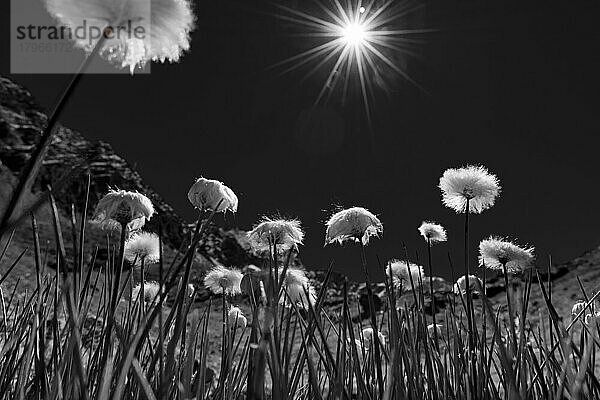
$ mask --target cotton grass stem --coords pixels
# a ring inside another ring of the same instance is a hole
[[[140,277],[141,280],[140,285],[141,300],[140,305],[141,311],[141,315],[144,316],[146,312],[146,308],[145,285],[145,257],[142,257],[140,261],[141,262]]]
[[[506,263],[502,263],[503,273],[504,279],[505,291],[509,316],[509,329],[511,337],[511,347],[510,345],[511,354],[514,355],[516,354],[516,333],[514,324],[515,324],[514,316],[514,312],[511,301],[509,280],[508,279],[508,273]]]
[[[373,330],[374,345],[374,349],[377,367],[376,369],[378,384],[378,397],[382,396],[384,387],[383,382],[383,378],[381,366],[381,357],[379,340],[377,340],[378,334],[377,322],[373,298],[373,294],[367,264],[365,245],[361,243],[361,258],[363,270],[365,276],[367,291],[369,311],[371,322],[371,326]]]
[[[5,230],[18,206],[23,200],[25,194],[29,192],[42,165],[42,162],[50,146],[54,137],[56,125],[60,118],[67,104],[89,66],[103,44],[105,39],[103,34],[101,38],[82,62],[77,71],[72,77],[68,84],[61,95],[54,109],[48,118],[46,126],[37,145],[33,151],[27,164],[22,172],[17,185],[13,192],[0,224],[0,234]]]
[[[432,260],[431,249],[432,245],[430,239],[427,239],[428,260],[429,272],[430,297],[431,301],[431,308],[432,322],[435,328],[436,320],[436,311],[434,290],[433,283],[433,277]],[[439,351],[439,347],[437,335],[437,329],[433,329],[434,333],[434,340],[436,344],[436,349],[437,347]]]
[[[104,349],[101,366],[105,366],[108,358],[109,352],[112,353],[112,330],[114,323],[115,312],[118,301],[118,299],[120,288],[121,275],[124,261],[124,250],[128,229],[126,223],[121,223],[121,231],[119,249],[119,257],[116,266],[113,262],[113,283],[109,306],[109,311],[107,315],[107,328],[105,334]]]
[[[469,358],[469,364],[472,369],[469,379],[470,383],[474,385],[473,379],[474,380],[476,371],[475,358],[474,332],[473,309],[471,286],[469,282],[466,286],[466,306],[467,322]],[[464,253],[465,273],[467,277],[471,277],[469,255],[470,246],[469,245],[469,227],[470,205],[470,198],[467,196],[465,206],[465,215],[464,238]],[[471,388],[469,388],[469,394],[471,394]]]

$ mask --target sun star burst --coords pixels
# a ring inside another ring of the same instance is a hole
[[[302,52],[279,62],[276,66],[285,67],[284,74],[305,67],[310,67],[306,79],[320,71],[326,71],[327,76],[314,104],[328,100],[336,89],[342,90],[342,101],[345,101],[350,83],[356,83],[362,95],[365,110],[370,116],[370,99],[373,93],[373,85],[377,83],[385,90],[389,90],[385,75],[387,70],[399,75],[417,87],[422,89],[400,64],[405,57],[415,55],[414,47],[421,42],[413,35],[429,32],[424,29],[411,29],[406,27],[406,16],[420,8],[420,4],[410,1],[389,0],[368,2],[361,0],[316,0],[314,10],[303,11],[281,5],[277,7],[282,11],[277,17],[292,24],[301,30],[297,36],[315,39],[318,43]]]

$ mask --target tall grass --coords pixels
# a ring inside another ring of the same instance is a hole
[[[278,268],[289,268],[289,254],[282,256],[274,247],[264,265],[270,270],[259,285],[265,290],[252,290],[243,298],[224,297],[218,301],[210,301],[195,309],[196,290],[189,290],[190,271],[196,247],[202,240],[204,230],[214,214],[203,213],[184,254],[170,266],[160,262],[160,285],[166,289],[145,304],[143,297],[130,298],[127,290],[133,278],[129,271],[119,280],[120,261],[117,243],[107,244],[110,256],[106,265],[87,264],[82,252],[86,247],[85,220],[77,227],[76,217],[71,219],[76,251],[72,261],[66,257],[63,230],[54,199],[50,199],[57,250],[55,272],[46,268],[39,239],[39,229],[35,216],[31,216],[33,257],[35,264],[35,289],[19,296],[19,284],[2,292],[2,323],[0,327],[0,391],[4,398],[33,399],[342,399],[478,399],[599,398],[600,385],[594,372],[599,330],[594,321],[583,322],[583,317],[591,311],[599,294],[589,297],[581,285],[587,306],[566,327],[551,302],[549,289],[536,273],[530,270],[518,292],[507,292],[512,304],[513,323],[498,309],[494,309],[480,286],[476,294],[452,296],[443,315],[443,328],[438,332],[427,328],[431,321],[424,308],[422,282],[413,282],[410,288],[396,288],[390,275],[385,280],[384,311],[370,313],[370,333],[355,316],[347,281],[343,285],[343,308],[329,313],[325,305],[333,267],[330,267],[315,301],[307,293],[308,305],[279,301],[287,295]],[[541,291],[552,330],[541,330],[527,323],[530,293],[536,285]],[[250,324],[243,330],[229,324],[225,310],[235,301],[245,303]],[[210,338],[219,331],[221,359],[219,376],[212,379]],[[5,259],[12,237],[7,237],[2,251],[3,281],[22,260],[23,254],[13,261]],[[366,271],[384,270],[382,265],[369,265],[363,246],[360,259]],[[210,327],[214,318],[222,318],[222,330]],[[471,310],[472,328],[465,314]],[[222,316],[214,315],[221,306]],[[166,305],[167,296],[175,300]]]
[[[370,264],[364,236],[357,257],[367,280],[368,320],[364,326],[355,309],[347,280],[343,282],[341,310],[327,310],[333,266],[332,262],[316,296],[305,286],[305,296],[291,296],[283,282],[298,246],[282,252],[275,237],[270,237],[263,276],[249,280],[250,288],[242,297],[223,291],[221,298],[196,306],[197,290],[189,288],[197,249],[222,200],[205,209],[205,197],[199,196],[200,214],[193,233],[169,266],[165,262],[160,231],[159,287],[152,299],[142,295],[132,296],[133,270],[123,271],[124,245],[128,226],[121,224],[120,240],[89,244],[86,222],[87,198],[83,200],[83,211],[79,222],[73,206],[69,218],[73,257],[67,257],[64,230],[54,196],[49,197],[56,257],[54,271],[46,268],[49,261],[40,244],[40,233],[34,207],[31,214],[31,244],[35,273],[35,288],[22,291],[20,277],[11,288],[4,285],[29,250],[22,251],[14,260],[7,260],[14,235],[5,236],[0,258],[3,273],[0,278],[0,392],[4,398],[17,399],[275,399],[525,399],[600,398],[600,384],[595,374],[600,332],[594,308],[600,292],[590,296],[579,281],[585,304],[566,327],[552,302],[551,282],[544,283],[535,269],[524,270],[523,281],[515,292],[505,262],[503,268],[509,318],[498,305],[495,309],[476,279],[476,289],[447,295],[449,307],[440,316],[444,327],[438,331],[425,307],[424,276],[415,281],[406,258],[406,270],[410,285],[398,285],[390,267],[384,281],[383,310],[376,310],[371,282],[372,272],[385,271],[379,261]],[[531,291],[537,286],[544,300],[542,327],[529,324]],[[228,311],[237,302],[248,312],[249,326],[237,327],[237,321],[230,323]],[[96,262],[99,247],[105,247],[109,256],[104,264]],[[436,315],[432,280],[430,275],[431,314]],[[210,190],[223,193],[223,185],[215,181]],[[382,224],[370,213],[367,224]],[[342,227],[353,232],[354,227],[339,219]],[[431,246],[428,242],[428,258],[431,276]],[[90,259],[84,253],[89,247],[95,249]],[[219,363],[218,377],[212,367]],[[304,234],[294,237],[300,244]],[[220,330],[213,325],[220,318]],[[300,230],[295,221],[291,229]]]

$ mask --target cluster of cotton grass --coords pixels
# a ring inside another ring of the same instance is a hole
[[[253,330],[259,347],[259,337],[270,337],[271,333],[262,331],[253,323],[260,321],[268,326],[273,323],[277,324],[277,305],[289,309],[288,315],[316,307],[319,299],[304,270],[291,266],[290,261],[304,241],[305,236],[299,220],[263,217],[247,235],[252,250],[268,259],[269,275],[258,283],[259,297],[254,297],[255,290],[250,292]],[[468,234],[469,214],[477,214],[491,207],[500,191],[497,178],[481,166],[447,170],[439,181],[444,204],[457,212],[465,213],[465,275],[456,280],[454,292],[461,297],[467,311],[470,357],[475,357],[472,337],[475,326],[472,294],[484,293],[485,282],[471,273],[468,262]],[[356,354],[369,354],[371,365],[377,365],[372,372],[381,388],[384,377],[380,360],[387,353],[385,336],[381,331],[374,305],[366,249],[371,239],[383,236],[383,224],[377,216],[363,207],[352,207],[333,214],[326,223],[325,244],[357,243],[361,250],[361,262],[367,283],[368,303],[371,326],[362,330],[358,339],[348,342],[350,347],[356,342]],[[213,294],[221,297],[222,307],[223,338],[221,348],[221,374],[225,374],[231,366],[236,329],[246,330],[248,319],[235,303],[242,291],[241,285],[244,275],[236,268],[217,265],[205,274],[204,285]],[[508,274],[522,272],[531,266],[533,259],[533,249],[520,247],[512,242],[493,236],[480,242],[480,266],[486,268],[500,270],[505,278],[510,321],[515,321],[509,293]],[[232,190],[220,181],[200,178],[189,188],[188,199],[200,212],[199,225],[207,213],[237,212],[239,200]],[[425,277],[423,266],[405,259],[397,259],[387,262],[386,280],[400,298],[405,291],[413,292],[416,306],[423,307],[424,303],[417,298],[417,290],[421,293]],[[444,326],[436,322],[435,292],[433,282],[432,246],[449,240],[445,228],[436,222],[425,221],[417,228],[427,245],[432,323],[426,325],[426,331],[438,348],[438,337],[442,336]],[[144,219],[151,217],[147,210],[131,209],[131,203],[123,202],[130,207],[112,205],[109,198],[119,198],[114,190],[100,204],[104,206],[98,210],[97,215],[106,215],[118,222],[123,232],[142,228]],[[158,239],[150,233],[133,233],[125,244],[124,257],[135,265],[141,265],[142,278],[145,264],[157,261]],[[150,297],[144,294],[144,278],[140,288],[134,291],[146,303],[162,291],[152,289]],[[137,195],[121,193],[121,198],[138,199],[140,205],[149,203]],[[219,383],[221,395],[226,396],[229,377]],[[516,340],[515,325],[511,323],[512,340]],[[189,266],[184,276],[189,276]]]
[[[141,193],[112,189],[97,204],[93,220],[110,233],[120,234],[116,247],[109,233],[109,260],[95,279],[92,265],[85,274],[70,274],[60,245],[57,260],[61,272],[52,283],[44,271],[41,257],[36,257],[37,288],[24,303],[14,303],[12,295],[3,310],[5,331],[0,331],[0,356],[7,379],[0,378],[8,398],[120,399],[167,398],[226,400],[278,398],[283,399],[353,398],[390,400],[395,398],[458,399],[596,398],[600,393],[594,373],[600,314],[596,309],[597,293],[573,305],[571,322],[565,328],[551,302],[551,295],[534,266],[534,249],[491,234],[483,237],[479,244],[479,269],[470,269],[469,232],[470,217],[493,207],[500,192],[499,180],[482,166],[470,166],[446,171],[440,180],[443,204],[465,216],[464,265],[443,306],[438,307],[433,277],[439,272],[437,255],[454,237],[440,224],[427,219],[412,232],[423,239],[425,259],[408,257],[406,249],[383,265],[370,259],[370,242],[383,237],[384,227],[379,216],[363,207],[352,207],[335,212],[324,225],[325,246],[340,245],[342,251],[357,251],[356,260],[363,268],[367,295],[355,311],[347,279],[333,289],[331,282],[333,262],[319,285],[310,280],[298,257],[306,238],[300,220],[271,216],[260,218],[247,235],[250,250],[263,261],[262,268],[214,263],[208,271],[195,271],[197,251],[216,215],[239,211],[236,192],[218,180],[199,178],[192,184],[187,197],[198,213],[197,223],[171,265],[165,267],[160,229],[145,225],[156,214],[151,201]],[[549,335],[535,328],[527,313],[532,283],[538,283],[552,328]],[[493,308],[487,295],[487,270],[503,276],[508,317]],[[376,297],[372,277],[384,275],[385,291]],[[209,369],[211,354],[220,356],[219,370],[211,381]],[[202,306],[197,302],[200,283],[212,295]],[[40,316],[52,316],[50,332],[40,322]],[[78,256],[73,271],[84,271],[83,257]],[[33,217],[34,247],[39,254],[36,223]],[[579,342],[570,339],[575,326],[580,328]],[[341,304],[329,296],[334,289],[342,297]],[[50,350],[41,339],[52,335]],[[91,322],[87,311],[98,310]],[[82,233],[78,249],[86,248]],[[213,334],[216,321],[222,335]],[[60,220],[55,218],[56,231],[60,233]],[[215,306],[221,314],[211,315]],[[131,269],[124,273],[125,262]]]

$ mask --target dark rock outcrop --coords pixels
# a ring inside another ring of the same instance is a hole
[[[56,134],[37,179],[34,190],[39,190],[49,184],[58,192],[56,196],[62,206],[68,208],[72,204],[79,208],[83,207],[82,201],[85,197],[88,173],[91,177],[89,212],[93,212],[93,208],[98,200],[106,193],[109,187],[115,187],[142,192],[152,200],[158,215],[150,221],[149,226],[155,229],[161,223],[166,238],[175,248],[182,242],[184,222],[154,189],[145,184],[140,174],[121,157],[117,155],[109,144],[101,141],[96,142],[88,141],[80,133],[59,125]],[[6,78],[0,77],[0,161],[17,176],[23,168],[36,144],[47,121],[47,117],[29,92]]]
[[[92,215],[96,203],[107,191],[109,187],[140,191],[151,199],[157,212],[147,225],[149,230],[157,232],[161,224],[164,238],[174,249],[178,248],[188,237],[189,228],[169,204],[151,187],[145,183],[141,175],[123,158],[117,154],[108,143],[100,141],[89,141],[76,131],[59,125],[54,139],[43,162],[43,165],[33,188],[34,192],[51,185],[59,204],[69,216],[72,203],[80,212],[84,205],[84,200],[90,175],[90,197],[88,207],[88,216]],[[6,78],[0,76],[0,165],[18,176],[25,165],[38,141],[47,121],[47,117],[28,91]],[[229,265],[242,266],[255,260],[239,242],[235,232],[227,232],[211,225],[199,251],[205,257]]]

